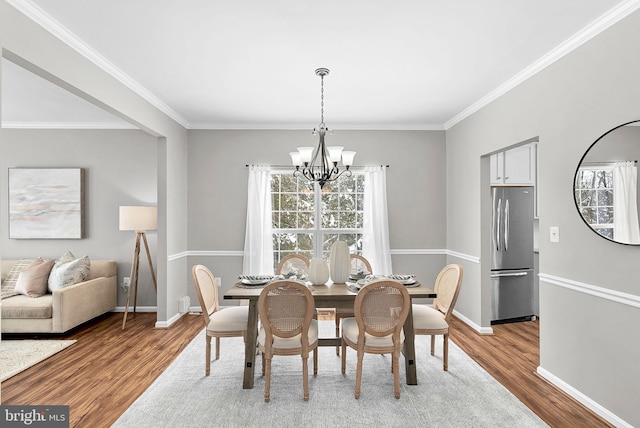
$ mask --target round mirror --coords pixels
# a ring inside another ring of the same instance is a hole
[[[637,163],[640,158],[640,121],[634,121],[617,126],[605,133],[593,143],[582,157],[574,178],[574,198],[577,209],[586,225],[599,235],[614,242],[629,245],[640,245],[640,224],[638,214],[640,201],[637,168]]]

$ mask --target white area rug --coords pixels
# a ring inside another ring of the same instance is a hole
[[[0,381],[3,381],[44,360],[62,350],[72,345],[77,340],[2,340],[0,343]]]
[[[416,339],[418,386],[407,386],[404,372],[404,359],[401,359],[401,399],[395,400],[393,393],[393,379],[390,369],[390,356],[365,355],[361,395],[357,401],[354,396],[356,352],[347,348],[347,375],[341,375],[341,361],[333,347],[320,347],[318,376],[309,376],[310,401],[303,401],[301,361],[297,356],[275,356],[272,365],[271,400],[268,404],[263,401],[264,387],[260,356],[256,361],[255,389],[242,390],[244,349],[242,338],[222,338],[220,360],[212,361],[210,377],[205,377],[205,339],[203,330],[171,365],[133,404],[115,423],[113,427],[202,427],[209,426],[232,427],[413,427],[537,427],[546,426],[538,417],[454,344],[450,341],[449,372],[442,371],[442,340],[437,340],[436,357],[428,355],[428,336],[420,336]],[[321,337],[333,331],[333,321],[321,322]],[[313,373],[310,357],[309,372]]]

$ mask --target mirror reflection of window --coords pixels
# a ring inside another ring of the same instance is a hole
[[[637,171],[636,162],[625,161],[599,165],[585,165],[580,167],[576,177],[575,190],[575,198],[581,214],[584,219],[596,232],[609,239],[628,244],[640,244],[640,224],[638,220],[637,197],[638,188],[637,183]]]
[[[634,120],[614,127],[595,140],[582,156],[574,177],[574,198],[577,210],[585,224],[596,233],[613,242],[630,245],[640,245],[640,222],[638,218],[640,198],[637,173],[637,162],[640,158],[640,120]]]
[[[613,174],[613,167],[581,167],[579,171],[575,186],[575,196],[581,215],[590,226],[597,232],[603,236],[610,239],[614,239]]]

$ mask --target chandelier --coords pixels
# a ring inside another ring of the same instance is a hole
[[[313,135],[319,135],[319,142],[317,148],[311,147],[298,147],[296,152],[290,152],[292,163],[296,168],[293,175],[297,177],[303,177],[312,182],[317,182],[322,189],[326,182],[334,181],[342,175],[351,176],[352,172],[349,169],[353,162],[356,152],[352,151],[343,151],[344,147],[333,146],[325,147],[325,136],[329,131],[324,122],[324,77],[329,74],[328,68],[319,68],[314,71],[321,79],[321,120],[319,126],[313,130]],[[341,171],[338,167],[338,163],[341,159],[345,169]]]

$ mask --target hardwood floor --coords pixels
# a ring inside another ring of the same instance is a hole
[[[536,371],[539,364],[539,321],[493,325],[494,335],[480,335],[459,319],[452,317],[450,339],[464,351],[551,427],[609,427],[613,426],[538,375]]]
[[[64,337],[78,340],[77,343],[31,368],[3,382],[1,386],[1,397],[3,405],[24,405],[65,404],[70,406],[70,426],[75,427],[109,427],[178,355],[202,328],[202,317],[187,314],[168,329],[154,329],[156,313],[140,313],[128,318],[125,332],[121,331],[122,313],[113,313]],[[458,319],[453,319],[451,339],[551,427],[601,427],[612,426],[534,373],[539,363],[538,348],[538,322],[498,325],[494,327],[495,335],[480,335]],[[429,340],[424,337],[417,340]]]
[[[123,313],[112,313],[98,321],[83,327],[64,338],[77,339],[77,343],[53,356],[2,383],[1,388],[2,405],[23,405],[62,404],[70,406],[70,427],[109,427],[162,372],[188,344],[203,327],[202,316],[186,315],[168,329],[155,329],[156,313],[138,313],[127,318],[126,329],[121,331]]]

